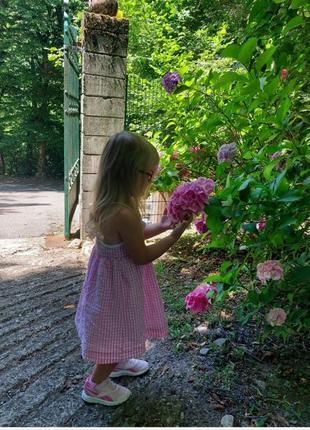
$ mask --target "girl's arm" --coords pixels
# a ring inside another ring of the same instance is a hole
[[[155,236],[160,234],[166,231],[160,224],[161,223],[155,223],[151,224],[146,224],[144,230],[144,239],[148,239]]]
[[[126,248],[129,255],[136,264],[147,264],[155,260],[163,254],[178,240],[189,225],[190,222],[184,222],[173,229],[171,233],[166,237],[151,245],[146,246],[144,240],[144,233],[141,227],[141,220],[129,209],[124,208],[119,211],[118,215],[115,219],[115,226]]]
[[[145,225],[144,232],[144,239],[148,239],[164,232],[175,227],[175,225],[169,217],[164,213],[159,223],[147,224]]]

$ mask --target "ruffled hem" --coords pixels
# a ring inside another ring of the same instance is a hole
[[[152,339],[160,339],[168,337],[168,330],[166,329],[149,329],[151,330],[147,330],[145,336],[145,340]]]
[[[146,352],[145,342],[143,344],[129,350],[120,352],[98,351],[88,349],[82,350],[82,358],[87,361],[98,364],[105,364],[116,363],[130,358],[142,356]]]

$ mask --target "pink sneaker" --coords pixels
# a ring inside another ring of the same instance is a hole
[[[82,398],[85,402],[90,403],[100,404],[108,406],[115,406],[125,402],[129,397],[132,392],[128,389],[112,382],[109,378],[99,384],[95,384],[91,379],[90,374],[86,379],[84,384],[84,388],[82,392]]]
[[[143,360],[133,359],[129,359],[129,360],[121,362],[116,366],[112,372],[111,371],[110,377],[129,376],[137,376],[141,375],[145,373],[149,370],[149,363]]]

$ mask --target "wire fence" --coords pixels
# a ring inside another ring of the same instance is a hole
[[[136,75],[128,75],[127,80],[126,109],[125,122],[125,128],[128,130],[140,133],[145,135],[148,131],[154,131],[160,123],[161,116],[164,112],[163,107],[163,100],[164,94],[161,85],[160,80],[150,80],[144,79]]]
[[[129,75],[127,79],[126,111],[125,120],[125,129],[141,134],[147,137],[147,133],[158,129],[164,109],[163,110],[165,94],[162,89],[160,80],[147,80],[135,75]],[[145,210],[143,218],[147,222],[155,223],[159,221],[165,209],[169,194],[156,191],[151,193],[144,203]]]

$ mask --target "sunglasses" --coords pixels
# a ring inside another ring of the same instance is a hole
[[[138,170],[139,172],[147,176],[148,178],[149,183],[151,181],[152,181],[154,174],[154,172],[147,172],[142,170]]]

